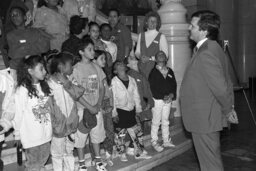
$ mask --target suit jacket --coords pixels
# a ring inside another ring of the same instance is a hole
[[[232,105],[234,104],[233,87],[229,74],[228,67],[228,59],[221,47],[220,47],[216,41],[208,40],[201,45],[198,51],[194,54],[188,67],[186,71],[181,85],[180,91],[181,113],[182,111],[183,122],[186,129],[191,132],[200,133],[209,133],[222,130],[222,121],[226,114],[232,111]]]

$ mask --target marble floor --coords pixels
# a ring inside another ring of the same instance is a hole
[[[221,135],[222,155],[225,171],[256,171],[256,126],[250,113],[250,111],[246,102],[244,94],[242,90],[235,92],[235,105],[239,120],[239,125],[231,125],[231,130],[226,130],[222,131]],[[194,149],[192,149],[179,156],[170,160],[163,164],[151,169],[151,171],[200,171]],[[249,90],[244,90],[247,96],[250,104],[254,113],[254,117],[256,117],[256,94],[253,95]]]

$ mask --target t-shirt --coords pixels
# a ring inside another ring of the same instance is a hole
[[[74,69],[72,74],[70,77],[71,81],[76,82],[85,88],[85,91],[83,96],[87,102],[91,105],[95,105],[98,103],[99,95],[99,89],[101,85],[103,88],[103,81],[106,77],[105,73],[103,71],[100,67],[93,63],[92,62],[88,63],[81,61],[74,66]],[[78,103],[78,108],[83,108],[83,106],[82,105]]]

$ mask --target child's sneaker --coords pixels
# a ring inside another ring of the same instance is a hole
[[[140,154],[135,155],[135,159],[151,159],[152,157],[152,156],[142,153]]]
[[[120,155],[120,160],[123,162],[127,162],[128,160],[125,153],[124,153]]]
[[[146,155],[149,153],[147,152],[144,148],[142,153]]]
[[[153,141],[152,144],[153,148],[158,152],[161,152],[165,149],[163,147],[159,145],[157,141]]]
[[[130,147],[127,147],[126,153],[129,155],[134,156],[135,155],[134,150],[135,152],[135,149]]]
[[[85,164],[85,160],[80,160],[79,163],[79,170],[77,171],[87,171],[87,168]]]
[[[107,151],[106,154],[106,162],[109,166],[113,166],[114,164],[112,160],[112,155],[110,155]]]
[[[175,147],[175,146],[171,140],[170,138],[169,140],[164,142],[163,145],[165,147]]]
[[[107,170],[103,162],[96,162],[95,166],[96,166],[97,171],[107,171]]]

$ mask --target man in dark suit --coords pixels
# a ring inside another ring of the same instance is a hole
[[[189,27],[190,33],[190,38],[197,43],[193,56],[186,71],[181,85],[180,92],[181,111],[185,128],[192,133],[192,137],[200,165],[201,171],[220,171],[224,170],[221,157],[220,148],[220,132],[223,127],[223,119],[224,119],[232,123],[238,123],[237,115],[234,109],[234,99],[232,82],[231,81],[228,70],[228,59],[222,49],[215,40],[218,38],[220,23],[219,16],[213,12],[209,11],[198,11],[192,15],[191,23]]]

